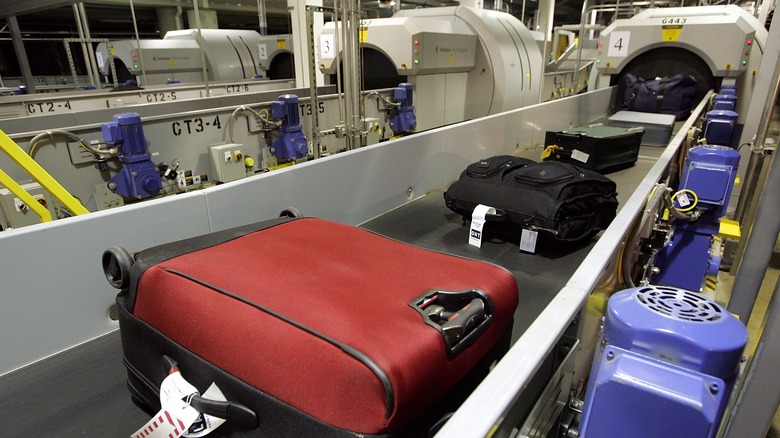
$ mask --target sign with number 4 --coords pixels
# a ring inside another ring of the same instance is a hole
[[[610,37],[608,47],[608,57],[625,57],[628,55],[629,47],[630,31],[616,31],[610,33]]]

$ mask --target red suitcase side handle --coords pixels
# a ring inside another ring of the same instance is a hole
[[[494,314],[493,305],[487,294],[478,289],[473,289],[458,291],[447,291],[434,289],[410,301],[409,305],[423,317],[424,322],[440,332],[446,344],[446,350],[449,358],[454,358],[464,349],[473,343],[487,328],[492,323]]]

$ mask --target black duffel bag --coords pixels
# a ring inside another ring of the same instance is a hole
[[[607,228],[616,215],[618,203],[615,183],[608,178],[593,171],[565,163],[551,161],[540,162],[513,156],[499,155],[469,165],[462,173],[458,181],[454,182],[444,194],[446,207],[463,216],[464,220],[469,220],[475,207],[480,204],[496,208],[496,215],[485,219],[500,223],[499,227],[517,234],[524,228],[545,233],[558,242],[575,242],[592,237],[599,231]]]
[[[697,89],[697,80],[685,71],[672,77],[650,80],[639,78],[629,73],[625,75],[626,87],[622,109],[631,111],[670,114],[675,115],[677,121],[684,120],[689,116],[693,106]]]

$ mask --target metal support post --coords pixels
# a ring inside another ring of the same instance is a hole
[[[307,47],[307,34],[306,25],[307,5],[321,7],[322,5],[322,0],[288,0],[287,3],[292,25],[293,49],[295,54],[294,61],[294,70],[297,88],[309,88],[311,81],[318,85],[324,84],[324,76],[320,73],[318,69],[315,69],[314,76],[310,76],[311,72],[310,65],[315,62],[315,59],[310,57],[310,53]],[[322,19],[313,21],[314,35],[319,35],[322,29]]]
[[[310,85],[311,121],[311,141],[314,159],[320,158],[320,140],[319,117],[319,101],[316,81],[309,81]],[[309,59],[313,60],[309,64],[309,78],[315,78],[317,73],[317,68],[314,37],[315,36],[314,27],[314,13],[322,14],[322,8],[313,6],[306,6],[306,13],[307,49]]]
[[[766,321],[751,362],[747,369],[745,380],[736,397],[735,405],[728,419],[722,436],[726,438],[747,437],[762,437],[766,436],[780,401],[780,387],[777,381],[776,371],[780,366],[780,296],[780,280],[775,286],[767,311]]]
[[[36,92],[34,80],[31,71],[29,63],[24,46],[21,33],[16,16],[11,16],[7,19],[9,25],[15,51],[19,65],[21,69],[23,80],[27,88],[29,94],[33,94]]]

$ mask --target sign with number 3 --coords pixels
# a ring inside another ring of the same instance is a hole
[[[610,37],[608,47],[608,57],[625,57],[628,55],[630,34],[632,32],[626,31],[616,31],[610,33]]]

